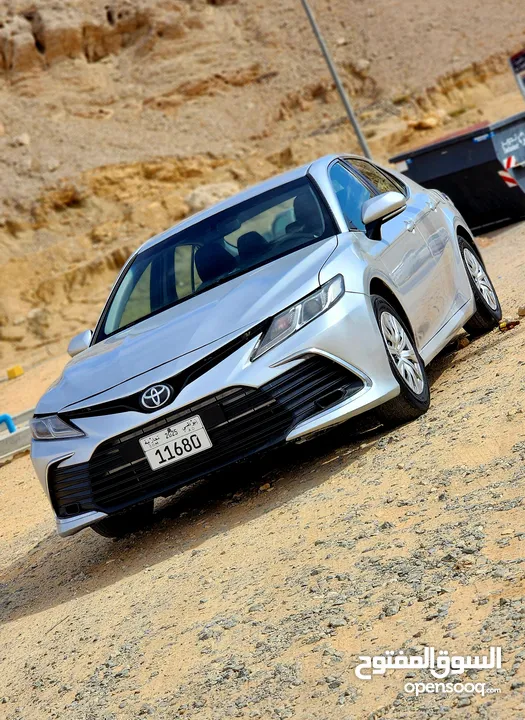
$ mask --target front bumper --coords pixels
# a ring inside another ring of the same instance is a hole
[[[172,404],[156,413],[146,415],[132,411],[74,420],[87,436],[73,440],[32,441],[32,458],[36,471],[53,505],[60,535],[69,535],[113,513],[147,498],[171,494],[176,488],[226,465],[282,442],[296,439],[331,426],[376,406],[399,394],[399,387],[392,374],[368,296],[347,292],[333,308],[254,362],[249,359],[258,338],[252,340],[183,389]],[[138,437],[194,414],[202,414],[214,447],[194,457],[197,462],[190,464],[185,460],[169,466],[162,472],[148,470],[138,448]]]

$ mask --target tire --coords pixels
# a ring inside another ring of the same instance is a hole
[[[470,242],[460,236],[458,242],[462,258],[475,300],[476,312],[465,325],[465,330],[475,337],[488,332],[497,326],[502,317],[502,310],[495,290],[483,263]]]
[[[372,304],[393,374],[400,386],[401,391],[399,396],[376,408],[375,415],[384,425],[393,426],[409,422],[421,416],[428,410],[430,403],[430,389],[424,364],[415,346],[413,338],[404,321],[395,308],[379,295],[372,295]],[[398,347],[406,354],[402,358],[396,353]]]
[[[137,531],[147,526],[152,519],[154,506],[154,501],[150,500],[145,503],[135,506],[127,510],[111,515],[91,526],[92,530],[96,533],[107,538],[120,538]]]

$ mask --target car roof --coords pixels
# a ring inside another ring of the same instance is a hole
[[[145,242],[133,255],[138,254],[146,250],[179,232],[219,212],[265,192],[310,174],[315,177],[317,173],[325,170],[331,162],[340,156],[333,154],[324,156],[314,161],[272,177],[262,182],[247,188],[238,193],[203,210],[187,218]]]

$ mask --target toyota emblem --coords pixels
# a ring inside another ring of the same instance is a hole
[[[159,384],[150,387],[144,391],[140,399],[141,405],[148,410],[155,410],[167,404],[171,398],[172,392],[172,388],[165,384]]]

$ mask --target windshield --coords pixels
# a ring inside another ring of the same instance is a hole
[[[332,236],[336,233],[333,221],[310,180],[305,177],[257,196],[209,217],[138,254],[115,288],[102,315],[96,334],[96,342],[138,322],[186,300],[236,276],[307,245]]]

